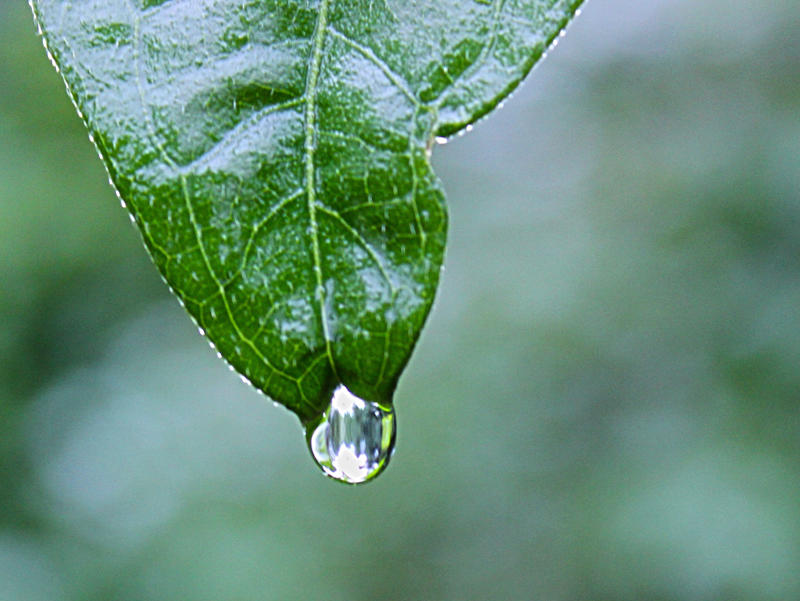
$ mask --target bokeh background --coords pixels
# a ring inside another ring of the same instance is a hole
[[[397,451],[388,472],[366,487],[349,488],[325,479],[310,460],[297,420],[247,387],[216,358],[156,274],[38,40],[23,0],[0,3],[0,599],[4,601],[480,600],[695,601],[800,599],[800,13],[795,0],[591,0],[558,47],[503,109],[434,153],[434,164],[449,194],[451,221],[449,249],[437,304],[395,397],[400,422]]]

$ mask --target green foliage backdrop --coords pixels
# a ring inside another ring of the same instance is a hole
[[[434,152],[434,164],[450,200],[449,244],[439,298],[395,398],[400,416],[398,449],[390,470],[367,488],[349,489],[327,482],[311,464],[295,417],[255,394],[218,361],[155,273],[35,36],[28,9],[22,1],[0,3],[0,437],[0,598],[18,601],[314,599],[405,599],[782,600],[800,597],[800,508],[800,162],[800,23],[794,2],[591,1],[556,51],[499,113]]]

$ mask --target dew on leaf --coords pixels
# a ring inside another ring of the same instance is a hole
[[[310,424],[306,431],[309,448],[315,461],[327,476],[347,484],[357,484],[373,479],[385,469],[393,452],[396,430],[396,422],[394,409],[358,397],[341,384],[333,393],[330,405],[319,422]]]

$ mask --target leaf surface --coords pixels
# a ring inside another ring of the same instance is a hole
[[[399,375],[409,358],[433,301],[443,257],[447,220],[443,193],[428,160],[434,138],[454,133],[494,108],[524,77],[577,10],[580,0],[33,0],[33,9],[47,46],[104,161],[112,182],[135,220],[159,271],[223,357],[254,385],[310,422],[327,407],[332,389],[341,383],[361,397],[389,404]]]

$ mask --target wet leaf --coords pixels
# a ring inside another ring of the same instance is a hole
[[[34,0],[32,6],[46,43],[108,169],[111,180],[133,216],[158,270],[224,358],[253,384],[309,422],[325,411],[334,388],[341,383],[358,396],[389,405],[398,378],[409,358],[434,298],[443,256],[447,221],[443,193],[428,160],[434,137],[452,134],[488,112],[521,81],[575,12],[581,0],[321,0],[315,1],[263,0]]]

